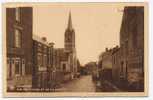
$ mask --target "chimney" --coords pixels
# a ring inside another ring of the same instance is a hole
[[[45,43],[47,40],[47,38],[46,37],[42,37],[42,39]]]
[[[117,44],[116,48],[118,49],[119,47]]]
[[[55,43],[51,42],[50,41],[49,46],[53,47],[55,45],[53,44]]]
[[[108,48],[105,48],[105,51],[108,52]]]

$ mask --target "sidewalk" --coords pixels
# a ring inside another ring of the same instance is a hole
[[[101,87],[101,92],[121,92],[121,89],[117,87],[117,86],[110,82],[106,80],[104,80],[103,83],[102,82],[100,89]]]
[[[121,92],[121,91],[117,86],[112,83],[108,81],[105,81],[107,85],[108,84],[111,88],[112,86],[112,90],[113,89],[117,92]]]

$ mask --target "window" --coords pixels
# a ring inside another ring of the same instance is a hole
[[[10,62],[12,64],[14,64],[14,59],[11,59]]]
[[[15,10],[15,15],[16,21],[20,21],[20,10],[21,9],[17,8]]]
[[[15,46],[16,48],[20,48],[21,46],[21,34],[19,30],[17,29],[15,29]]]
[[[50,49],[49,47],[48,53],[48,57],[47,61],[50,66],[51,63],[51,58]]]
[[[66,64],[63,64],[63,71],[67,70],[66,69]]]
[[[20,69],[19,74],[22,75],[22,69],[23,71],[22,66],[23,65],[19,66],[19,71]],[[22,62],[21,61],[21,63],[22,63]]]
[[[124,64],[122,60],[121,65],[121,73],[123,73],[123,64]]]
[[[41,59],[41,54],[37,54],[37,58],[38,66],[41,66],[42,64],[42,59],[41,61],[42,57]]]
[[[21,70],[22,73],[20,74],[25,75],[25,59],[22,59],[22,72]]]
[[[47,47],[45,45],[44,47],[44,51],[46,54],[47,50]]]
[[[128,55],[128,47],[129,49],[128,45],[128,41],[125,42],[125,46],[126,50],[125,48],[126,55]]]
[[[25,60],[23,58],[22,63],[23,64],[25,64]]]
[[[42,46],[39,42],[38,45],[38,51],[41,51]]]
[[[15,64],[15,74],[19,74],[20,70],[19,72],[20,68],[20,64],[19,61],[16,61]]]
[[[8,67],[7,71],[8,69],[8,75],[7,73],[8,76],[6,77],[11,78],[12,76],[12,68],[11,63],[11,59],[8,58],[7,61],[7,69]]]
[[[47,65],[47,55],[44,55],[43,62],[44,67],[48,66]]]
[[[114,57],[114,65],[115,63],[115,55]]]

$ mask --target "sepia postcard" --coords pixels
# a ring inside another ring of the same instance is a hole
[[[110,3],[104,2],[90,3],[86,2],[78,3],[69,3],[67,2],[63,3],[58,2],[54,3],[4,3],[3,6],[3,76],[3,93],[4,97],[67,97],[72,96],[85,97],[120,96],[148,96],[148,5],[146,2],[136,3],[116,3],[114,2]]]

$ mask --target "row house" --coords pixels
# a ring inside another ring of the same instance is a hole
[[[123,80],[123,73],[124,75],[123,71],[124,73],[123,69],[124,70],[122,66],[120,66],[121,55],[120,52],[120,47],[116,46],[114,49],[113,53],[112,54],[112,78],[114,83],[118,85],[120,83],[121,83],[122,78]]]
[[[124,9],[122,22],[120,32],[120,47],[115,47],[112,54],[112,78],[114,83],[118,86],[127,91],[144,91],[144,7],[140,6],[136,7],[132,6],[128,7],[125,7]]]
[[[31,88],[32,84],[31,85],[32,81],[32,36],[33,26],[32,28],[33,20],[33,12],[32,7],[18,7],[14,8],[10,7],[12,8],[6,8],[6,47],[7,65],[7,91],[9,91],[17,89],[19,85],[19,87],[28,89]]]
[[[63,48],[56,48],[55,51],[56,56],[57,55],[55,59],[54,59],[56,63],[55,62],[56,70],[58,73],[57,77],[56,77],[58,81],[56,82],[61,82],[59,83],[70,80],[71,78],[71,74],[70,76],[71,72],[69,65],[70,67],[70,60],[69,53],[65,52],[65,49]]]
[[[55,70],[53,66],[53,47],[54,43],[48,43],[46,38],[44,37],[41,38],[35,35],[33,35],[33,60],[34,58],[33,65],[33,88],[43,89],[52,88],[53,82],[52,83],[53,77],[53,70]]]
[[[19,88],[23,90],[28,89],[33,89],[31,90],[40,89],[44,90],[46,89],[55,88],[57,84],[59,84],[64,81],[66,81],[72,79],[76,76],[77,72],[77,61],[75,43],[75,32],[72,26],[71,13],[69,14],[69,18],[68,25],[65,32],[64,47],[65,48],[58,48],[54,49],[53,47],[54,43],[48,43],[46,38],[45,37],[41,38],[37,36],[32,34],[33,30],[33,12],[32,7],[18,7],[14,8],[6,8],[6,32],[7,60],[7,85],[8,91],[13,90],[15,90]]]
[[[142,6],[132,6],[128,7],[128,6],[124,8],[123,13],[123,17],[120,32],[120,47],[116,47],[111,50],[106,50],[106,52],[102,53],[99,58],[98,67],[102,70],[107,68],[111,69],[111,73],[109,74],[116,85],[127,91],[135,91],[139,92],[140,91],[144,91],[144,7]],[[103,72],[104,76],[108,76],[108,74],[104,74]]]
[[[45,37],[41,38],[37,36],[32,34],[33,30],[33,11],[32,7],[17,7],[15,8],[6,8],[6,35],[7,63],[7,91],[20,91],[20,89],[27,91],[30,91],[32,87],[33,88],[39,88],[43,89],[47,88],[51,88],[54,82],[52,81],[55,79],[55,75],[52,74],[55,72],[55,66],[53,66],[53,54],[54,52],[53,47],[54,43],[48,43]]]
[[[114,50],[114,48],[110,49],[106,48],[105,52],[102,52],[99,57],[98,64],[98,66],[99,76],[102,83],[103,81],[104,80],[112,81],[112,69],[113,65],[112,61],[112,57]]]

